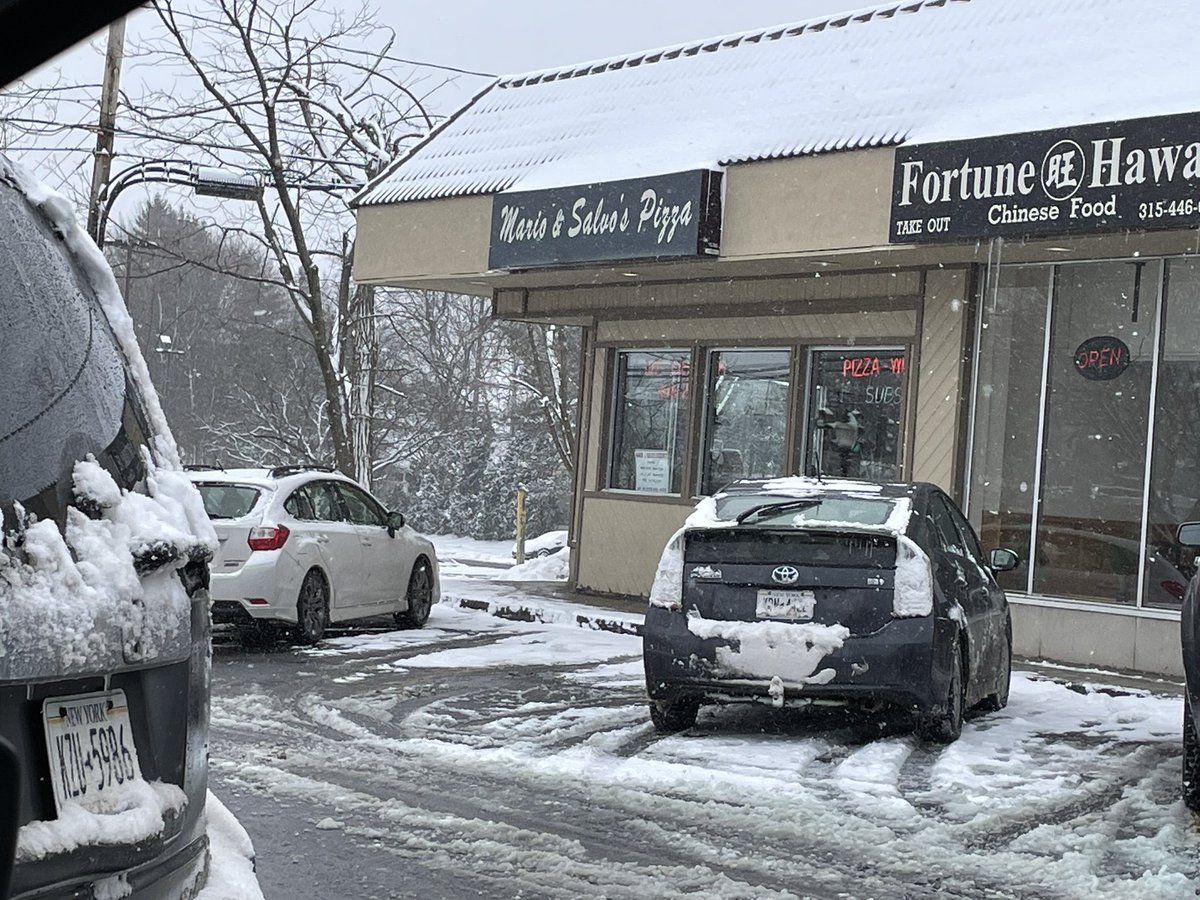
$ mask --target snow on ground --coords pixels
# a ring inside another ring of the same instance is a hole
[[[569,575],[570,549],[565,547],[550,556],[529,558],[524,564],[516,565],[496,577],[499,581],[566,581]]]
[[[244,828],[221,802],[210,791],[205,802],[210,844],[210,867],[205,887],[197,894],[195,900],[262,900],[263,895],[254,872],[254,848]]]
[[[266,695],[248,685],[214,698],[214,727],[231,746],[213,757],[221,778],[237,787],[319,807],[311,827],[340,827],[352,838],[387,847],[402,860],[432,860],[460,871],[484,892],[562,896],[844,896],[849,884],[853,896],[1182,898],[1197,896],[1200,834],[1179,798],[1181,718],[1179,697],[1072,686],[1030,673],[1017,673],[1006,710],[969,719],[959,740],[946,748],[920,743],[902,723],[756,706],[705,708],[696,727],[678,736],[657,736],[647,720],[638,637],[578,626],[579,605],[525,596],[529,622],[491,616],[498,605],[520,605],[520,588],[477,579],[450,579],[447,596],[470,596],[486,609],[461,609],[448,600],[436,607],[425,631],[343,636],[304,653],[322,668],[322,679],[303,680],[290,700]],[[475,812],[458,812],[436,799],[446,790],[470,792]],[[396,783],[427,786],[397,794]]]
[[[428,539],[434,544],[442,574],[452,574],[461,567],[474,568],[484,567],[493,568],[507,568],[513,566],[513,540],[487,541],[453,535],[427,535]]]

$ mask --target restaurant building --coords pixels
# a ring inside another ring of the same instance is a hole
[[[699,497],[734,479],[805,473],[937,483],[961,503],[986,547],[1009,546],[1023,564],[1000,578],[1013,606],[1014,653],[1098,667],[1179,673],[1178,606],[1195,560],[1173,541],[1177,523],[1200,518],[1200,60],[1190,46],[1200,12],[1183,0],[929,0],[898,4],[498,80],[358,196],[357,281],[490,296],[497,317],[581,327],[584,353],[571,533],[573,583],[582,590],[647,595],[662,546]]]

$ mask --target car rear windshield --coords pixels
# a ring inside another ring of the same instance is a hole
[[[754,526],[805,525],[811,523],[829,523],[877,526],[884,525],[895,508],[896,500],[880,497],[851,497],[843,496],[807,497],[755,494],[733,494],[716,500],[719,519],[730,521],[745,515],[742,525]],[[759,513],[750,512],[760,507]]]
[[[253,486],[215,483],[198,483],[197,487],[202,498],[205,510],[211,519],[235,519],[246,515],[254,508],[262,489]]]

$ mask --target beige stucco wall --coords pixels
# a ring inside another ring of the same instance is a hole
[[[727,173],[721,255],[728,258],[879,246],[888,244],[894,151],[887,148],[766,161],[730,166]]]
[[[405,275],[420,275],[424,277],[469,276],[484,272],[487,267],[491,212],[491,196],[476,196],[359,208],[353,275],[359,283],[400,283]]]
[[[1124,669],[1153,672],[1174,676],[1183,674],[1178,620],[1151,618],[1106,611],[1102,608],[1082,609],[1034,605],[1014,600],[1011,604],[1013,624],[1013,654],[1035,660],[1048,659],[1070,664],[1106,669]]]
[[[957,495],[956,485],[960,442],[962,438],[960,427],[963,394],[965,338],[968,325],[968,309],[969,270],[932,270],[926,275],[923,303],[913,450],[913,479],[935,483],[953,496]]]
[[[638,502],[635,498],[593,497],[585,497],[579,548],[578,586],[583,589],[630,595],[648,595],[658,561],[667,540],[681,526],[691,509],[691,503]]]
[[[894,150],[885,148],[732,165],[726,169],[721,256],[635,266],[639,272],[661,272],[665,265],[675,278],[720,278],[722,268],[743,276],[754,266],[779,257],[887,247]],[[480,295],[496,289],[548,284],[577,285],[623,282],[628,265],[600,264],[596,266],[486,274],[493,196],[483,195],[360,207],[353,274],[359,282],[455,290]]]

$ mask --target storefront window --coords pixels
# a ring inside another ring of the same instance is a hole
[[[802,468],[809,473],[887,482],[898,480],[900,474],[901,426],[904,386],[907,358],[903,348],[863,349],[846,349],[812,351],[806,465]]]
[[[616,389],[611,470],[608,487],[647,493],[681,494],[682,469],[688,428],[690,384],[690,352],[684,350],[623,351],[617,354]]]
[[[1200,262],[1175,260],[1168,262],[1163,348],[1158,374],[1149,501],[1147,565],[1142,602],[1151,607],[1179,608],[1187,582],[1195,571],[1195,548],[1185,548],[1174,542],[1177,526],[1184,521],[1200,521],[1200,340]]]
[[[1028,590],[1028,567],[1037,461],[1037,438],[1045,346],[1045,323],[1053,268],[1047,267],[1002,269],[995,291],[984,300],[979,351],[972,467],[971,500],[972,517],[985,548],[1005,547],[1018,553],[1022,564],[1015,570],[998,574],[998,581],[1006,590]]]
[[[784,474],[790,386],[790,350],[747,350],[743,351],[713,351],[709,357],[701,472],[701,494],[712,494],[731,481],[743,478],[768,478]]]
[[[1200,264],[1181,261],[1134,260],[1050,266],[1002,269],[996,290],[985,300],[981,318],[969,507],[985,545],[1011,547],[1026,561],[1018,571],[1000,576],[1003,587],[1042,595],[1164,608],[1177,607],[1195,562],[1174,541],[1175,527],[1189,517],[1200,518],[1200,468],[1195,451],[1200,421]],[[1168,314],[1160,334],[1157,321],[1163,301]],[[1051,310],[1049,342],[1044,331],[1048,303]],[[1147,475],[1147,446],[1153,447],[1150,480]]]
[[[1034,576],[1034,593],[1125,603],[1136,603],[1140,559],[1141,531],[1151,387],[1155,349],[1155,328],[1162,263],[1136,261],[1060,266],[1056,276],[1046,415],[1042,504],[1037,533]]]

